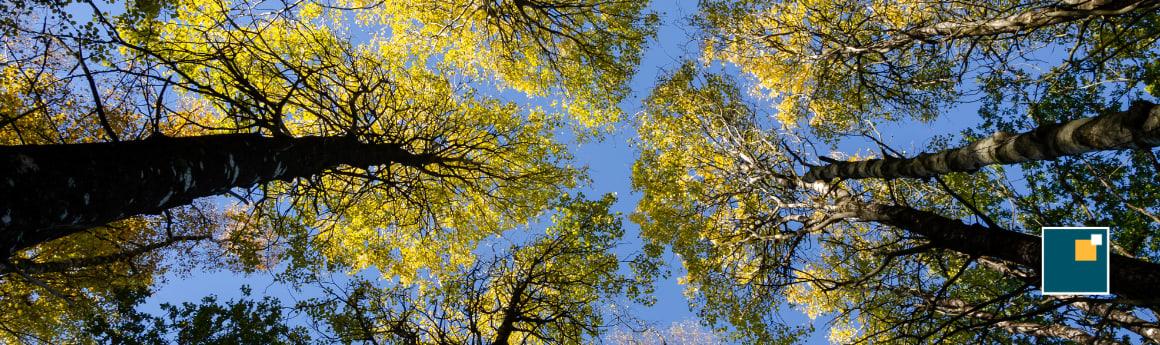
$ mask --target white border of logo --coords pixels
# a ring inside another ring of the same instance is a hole
[[[1111,244],[1110,227],[1086,226],[1078,227],[1041,227],[1040,244],[1041,249],[1040,286],[1040,293],[1043,295],[1110,295],[1110,267],[1111,255],[1110,248]],[[1045,263],[1045,234],[1047,229],[1067,230],[1082,229],[1102,229],[1107,235],[1103,245],[1105,253],[1107,259],[1105,263],[1107,266],[1105,270],[1106,275],[1105,286],[1106,289],[1102,292],[1046,292],[1044,289]]]

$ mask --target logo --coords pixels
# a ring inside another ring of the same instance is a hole
[[[1109,253],[1110,240],[1108,227],[1043,227],[1041,236],[1042,258],[1041,290],[1044,295],[1065,294],[1077,294],[1096,295],[1109,293],[1110,264]]]

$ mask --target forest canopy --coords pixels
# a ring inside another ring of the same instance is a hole
[[[1160,2],[1149,0],[959,1],[703,0],[679,12],[662,3],[626,0],[370,1],[355,0],[1,1],[0,102],[0,343],[195,343],[546,344],[687,342],[800,343],[823,337],[834,343],[1160,343],[1160,180],[1160,108],[1155,104],[1160,72]],[[1111,226],[1110,295],[1042,295],[1042,226]],[[150,297],[169,282],[221,269],[239,276],[263,272],[298,294],[292,302],[243,288],[240,297],[194,296],[195,302],[157,304]],[[695,312],[695,325],[659,327],[641,314],[660,303]],[[620,159],[625,189],[609,191],[588,165]],[[621,155],[583,156],[584,145],[629,140]],[[689,45],[676,59],[655,61],[668,39]],[[671,289],[682,290],[685,301],[656,299]]]

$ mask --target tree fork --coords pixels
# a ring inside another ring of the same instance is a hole
[[[847,201],[841,204],[844,210],[850,212],[860,219],[896,227],[925,238],[936,247],[970,255],[991,257],[1033,269],[1037,275],[1041,273],[1041,242],[1040,237],[998,228],[990,228],[975,224],[968,224],[930,212],[902,206]],[[1160,298],[1155,292],[1160,283],[1160,264],[1153,263],[1113,253],[1110,258],[1110,290],[1128,304],[1143,305],[1160,305]]]
[[[1146,101],[1136,101],[1127,110],[1089,118],[1083,118],[1062,123],[1041,126],[1031,131],[1015,135],[1000,132],[990,137],[959,148],[921,154],[913,158],[888,158],[832,163],[811,168],[802,178],[805,182],[824,181],[836,178],[852,179],[873,178],[926,178],[953,172],[973,172],[987,165],[1019,163],[1040,160],[1046,160],[1098,151],[1134,148],[1152,148],[1160,145],[1160,106]]]
[[[265,182],[310,176],[341,165],[361,167],[389,164],[420,166],[441,162],[439,157],[427,154],[412,154],[397,144],[372,144],[360,142],[356,137],[266,137],[256,134],[223,134],[180,138],[156,137],[143,140],[108,143],[45,145],[0,146],[0,253],[4,259],[17,251],[80,231],[136,215],[156,214],[173,207],[189,204],[196,198],[222,194],[233,188],[251,186]]]

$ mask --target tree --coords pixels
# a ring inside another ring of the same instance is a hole
[[[833,162],[822,166],[812,167],[802,178],[807,182],[837,178],[856,179],[873,177],[880,178],[899,178],[903,177],[920,178],[938,176],[953,172],[973,172],[987,165],[1020,163],[1035,160],[1049,160],[1068,155],[1078,155],[1095,151],[1133,148],[1146,150],[1159,145],[1160,108],[1148,101],[1136,101],[1128,110],[1089,118],[1078,119],[1056,125],[1042,125],[1029,132],[1014,135],[1003,132],[997,132],[988,138],[973,142],[966,146],[905,159],[895,158],[872,159],[853,162]]]
[[[36,321],[12,319],[9,335],[26,340],[60,332],[76,315],[42,311],[115,302],[116,297],[91,288],[116,282],[129,270],[133,287],[147,286],[158,271],[142,265],[191,237],[223,247],[243,269],[256,269],[264,252],[286,253],[289,259],[341,265],[353,270],[374,266],[403,280],[413,280],[425,268],[436,272],[472,262],[476,243],[537,217],[557,195],[583,177],[553,133],[567,125],[592,136],[617,119],[619,103],[653,21],[640,4],[625,2],[560,3],[536,1],[439,3],[415,7],[387,3],[269,2],[256,7],[245,1],[130,2],[123,10],[99,2],[1,2],[13,15],[3,19],[3,77],[0,81],[0,156],[6,169],[0,185],[0,228],[5,284],[36,300],[54,301],[37,309],[62,320],[36,328],[21,328]],[[237,198],[236,210],[199,215],[199,219],[219,225],[212,231],[166,231],[166,216],[197,199],[216,195]],[[71,273],[112,268],[119,274],[100,275],[97,280],[37,283],[63,270]],[[523,102],[486,96],[491,89],[513,89],[529,99]],[[559,99],[553,107],[529,106],[537,96]],[[308,243],[313,254],[294,251],[305,247],[279,248],[282,243]],[[360,30],[380,32],[372,37],[353,37]]]
[[[71,342],[88,343],[84,334],[84,321],[95,315],[118,315],[118,304],[144,293],[168,275],[179,276],[190,269],[208,266],[206,258],[229,256],[229,248],[251,242],[246,239],[225,234],[221,220],[205,216],[214,207],[200,202],[193,206],[178,208],[166,212],[164,216],[139,217],[112,223],[39,246],[35,250],[23,252],[10,258],[0,269],[0,300],[6,312],[0,319],[0,341],[8,343],[24,343],[41,344]],[[211,267],[237,265],[224,262],[214,263]]]
[[[792,2],[704,1],[695,22],[704,32],[706,60],[733,63],[776,103],[775,117],[746,101],[731,79],[684,67],[658,83],[639,122],[642,152],[634,171],[634,186],[645,193],[635,216],[655,255],[667,247],[682,256],[695,304],[711,322],[730,322],[743,338],[792,340],[796,332],[779,320],[756,313],[789,302],[813,317],[830,317],[832,342],[1024,342],[1054,338],[1080,342],[1126,341],[1121,332],[1156,341],[1157,321],[1140,313],[1157,304],[1151,292],[1156,225],[1155,161],[1148,138],[1152,104],[1140,89],[1153,90],[1156,56],[1155,3],[1127,1],[1035,1],[996,3],[796,1]],[[1042,298],[1032,292],[1038,283],[1038,245],[1034,229],[1053,224],[1117,224],[1114,299]],[[888,145],[878,128],[900,119],[931,120],[952,104],[980,102],[980,128],[963,131],[964,140],[973,144],[953,147],[951,136],[935,137],[930,147],[940,152],[908,158]],[[854,162],[818,155],[818,139],[828,144],[873,142],[869,152],[848,152]],[[1046,49],[1065,47],[1056,67],[1040,70]],[[1018,163],[1028,191],[1005,168],[986,165]],[[1120,112],[1124,98],[1135,105]],[[1130,125],[1105,125],[1128,118]]]
[[[608,212],[614,197],[607,195],[598,200],[567,197],[559,201],[551,226],[544,233],[531,236],[524,244],[513,244],[474,264],[414,286],[399,286],[387,289],[376,287],[373,282],[357,278],[347,283],[322,280],[312,275],[304,276],[311,284],[323,287],[325,297],[314,298],[300,303],[299,307],[334,331],[334,339],[346,343],[356,342],[397,344],[574,344],[587,343],[599,338],[606,330],[632,320],[616,305],[630,302],[624,296],[644,302],[642,292],[652,282],[621,273],[621,261],[613,251],[623,233],[620,216]]]
[[[1148,160],[1065,157],[1062,162],[1078,161],[1060,175],[1090,169],[1097,175],[1114,168],[1121,172],[1079,182],[1066,175],[1055,180],[1054,171],[1042,172],[1043,160],[1025,164],[1033,190],[1022,196],[999,168],[972,173],[933,174],[933,180],[879,179],[808,181],[803,177],[815,164],[804,159],[816,150],[807,135],[788,130],[747,100],[731,78],[702,72],[688,64],[658,82],[639,121],[642,151],[634,170],[634,187],[645,192],[633,220],[641,224],[651,254],[658,257],[666,248],[680,255],[694,303],[709,323],[730,323],[741,338],[756,342],[793,341],[802,331],[768,313],[784,303],[796,306],[812,317],[831,317],[830,337],[833,342],[1028,342],[1045,339],[1063,339],[1080,342],[1124,342],[1122,331],[1154,340],[1160,325],[1139,313],[1157,304],[1148,286],[1155,286],[1153,253],[1140,244],[1153,241],[1155,201],[1148,177],[1154,167]],[[1127,228],[1116,236],[1117,253],[1112,274],[1114,299],[1044,298],[1034,293],[1038,280],[1039,241],[1031,229],[1056,221],[1100,224],[1101,220],[1071,210],[1085,208]],[[1074,191],[1061,196],[1041,182],[1043,178]],[[1096,202],[1083,202],[1085,191],[1103,185]],[[875,136],[886,155],[900,155]],[[1066,115],[1071,110],[1061,106],[1048,108]],[[1077,104],[1048,98],[1043,103]],[[1134,194],[1123,190],[1122,185],[1138,189]]]
[[[221,303],[213,296],[179,306],[162,304],[162,315],[153,315],[133,309],[144,298],[140,291],[124,290],[114,313],[91,316],[80,325],[99,342],[123,344],[151,344],[175,341],[199,344],[249,342],[303,344],[314,338],[326,343],[483,344],[534,343],[584,343],[597,339],[608,329],[636,322],[615,304],[630,302],[650,303],[645,293],[652,283],[647,276],[626,276],[621,259],[613,252],[623,235],[621,216],[608,211],[616,198],[609,194],[597,200],[566,196],[554,203],[551,225],[541,233],[533,232],[518,243],[495,243],[483,259],[446,275],[425,277],[413,284],[396,284],[362,276],[334,276],[314,263],[293,267],[280,275],[284,282],[322,291],[321,296],[308,298],[289,308],[269,297],[256,301],[249,298],[250,290],[244,286],[242,299]],[[287,322],[297,315],[309,316],[313,332],[300,325],[292,326]]]
[[[705,2],[697,21],[705,34],[706,58],[734,63],[757,78],[761,89],[778,100],[778,118],[783,124],[794,125],[805,119],[822,136],[858,127],[876,119],[931,119],[957,99],[973,94],[970,78],[1012,78],[1025,85],[1035,80],[1050,80],[1057,73],[1075,73],[1088,76],[1084,84],[1121,79],[1125,91],[1148,82],[1146,67],[1153,59],[1150,47],[1156,36],[1153,24],[1156,4],[1150,1],[1027,1],[963,4],[950,1],[920,2],[913,1],[852,3],[839,1],[768,2],[723,0]],[[1066,60],[1054,74],[1029,75],[1019,61],[1038,61],[1037,53],[1046,45],[1067,49]]]
[[[460,49],[489,53],[470,44],[486,45],[497,33],[485,28],[461,32],[476,39],[438,42],[435,50],[462,59],[440,72],[418,62],[427,61],[429,27],[412,30],[397,27],[398,37],[379,40],[377,51],[354,46],[320,15],[317,3],[294,12],[255,13],[236,4],[221,2],[179,4],[151,16],[109,18],[92,4],[94,18],[74,47],[69,49],[85,72],[83,76],[66,75],[71,68],[59,68],[66,78],[86,78],[90,88],[98,87],[87,60],[99,60],[112,67],[99,73],[140,78],[146,93],[152,91],[150,82],[182,89],[207,108],[197,109],[196,119],[180,114],[176,126],[197,126],[211,133],[248,134],[252,136],[211,136],[174,142],[167,152],[182,152],[204,146],[211,155],[150,156],[154,161],[133,158],[137,168],[110,161],[106,155],[129,156],[152,153],[138,150],[166,141],[82,146],[14,146],[4,152],[6,165],[13,171],[6,192],[23,198],[7,200],[4,227],[14,233],[7,249],[14,252],[98,224],[138,214],[149,214],[202,197],[261,183],[315,176],[341,165],[378,174],[425,177],[451,189],[476,190],[499,187],[528,176],[550,185],[562,183],[569,174],[551,163],[561,155],[547,134],[559,117],[482,98],[449,80],[452,74],[495,69],[490,58],[476,58],[454,53]],[[564,86],[569,94],[615,98],[599,101],[572,96],[577,103],[612,105],[619,96],[609,88],[620,88],[648,31],[639,6],[597,3],[586,5],[592,11],[574,12],[539,3],[520,4],[489,14],[502,17],[531,5],[554,20],[555,26],[514,25],[514,32],[553,42],[594,30],[611,31],[602,47],[559,53],[570,45],[539,45],[538,53],[501,67],[549,75],[577,70],[574,65],[592,59],[611,69],[586,78],[572,75],[501,83],[538,96]],[[114,126],[107,118],[106,100],[94,89],[93,108],[110,141],[117,142],[126,126],[148,127],[146,119]],[[371,6],[352,13],[361,16],[379,16],[385,20],[409,13],[407,8]],[[365,160],[318,160],[298,148],[317,153],[331,151],[348,152]],[[49,37],[67,46],[68,33],[32,31],[17,21],[11,31]],[[165,138],[159,123],[166,95],[154,93],[156,104],[151,138]],[[44,155],[66,162],[88,159],[93,172],[66,170]],[[142,180],[141,189],[128,189],[116,179],[135,173]],[[430,27],[460,27],[437,14],[418,17],[430,20]],[[268,150],[285,150],[302,161],[279,161]],[[500,54],[528,48],[516,43],[496,45]],[[119,185],[118,196],[94,187]],[[245,171],[241,167],[261,163],[266,171]],[[112,166],[124,166],[124,172],[100,176]],[[584,85],[561,85],[562,80],[590,82]],[[347,15],[336,9],[326,9],[330,17]],[[57,192],[29,193],[56,185]],[[334,137],[315,142],[302,136]],[[21,208],[25,205],[52,205],[56,207]],[[584,93],[585,86],[606,88]],[[612,17],[591,17],[606,10]],[[62,190],[71,180],[79,185]],[[387,178],[385,185],[402,184]],[[272,136],[273,142],[254,135]],[[100,54],[85,57],[86,50]],[[551,64],[555,69],[534,68]],[[131,63],[139,58],[149,63]]]
[[[142,302],[141,295],[125,296],[117,312],[120,316],[110,322],[106,315],[94,315],[85,323],[86,331],[94,336],[92,340],[98,343],[125,344],[165,344],[169,343],[200,344],[309,344],[311,339],[306,328],[302,326],[289,326],[281,302],[271,296],[256,300],[250,298],[252,291],[248,286],[243,286],[241,299],[219,302],[217,296],[206,296],[198,303],[184,303],[180,305],[161,304],[162,315],[153,315],[135,310],[136,305]]]

